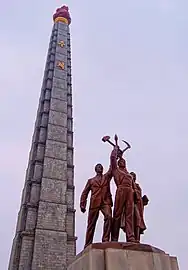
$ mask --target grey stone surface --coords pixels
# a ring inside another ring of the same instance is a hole
[[[49,123],[55,125],[64,126],[62,127],[67,127],[67,115],[65,113],[54,111],[50,111],[49,116]]]
[[[67,241],[67,252],[66,250],[67,254],[67,265],[68,265],[74,261],[75,254],[76,252],[75,241]]]
[[[72,186],[73,184],[74,175],[74,171],[73,168],[67,168],[67,179],[68,185]]]
[[[30,188],[28,184],[25,184],[25,185],[22,191],[22,204],[26,204],[24,203],[28,202],[30,193]]]
[[[17,225],[16,230],[17,232],[22,231],[23,231],[25,226],[26,214],[27,214],[25,206],[22,206],[20,209],[19,213],[18,214]]]
[[[67,172],[66,174],[67,168],[67,162],[65,161],[60,160],[52,158],[45,157],[44,161],[44,165],[43,176],[45,178],[50,178],[60,180],[66,181],[67,177]]]
[[[92,266],[92,269],[102,270],[105,269],[104,251],[102,250],[93,250],[91,251],[90,262]]]
[[[72,106],[69,105],[67,108],[67,114],[70,119],[72,116]]]
[[[50,106],[51,110],[53,110],[67,114],[67,101],[65,101],[58,99],[53,98],[52,97]]]
[[[28,166],[26,172],[25,179],[26,181],[30,180],[33,174],[33,172],[34,164],[30,161],[34,161],[34,153],[37,152],[33,149],[33,155],[31,155],[29,161]],[[31,148],[35,148],[33,144],[33,147]]]
[[[71,67],[71,61],[68,57],[67,62],[68,67]],[[69,81],[70,79],[69,83],[71,83],[71,76],[68,77],[70,78]]]
[[[55,47],[52,47],[51,52],[51,53],[55,54],[56,52],[56,51]]]
[[[64,143],[51,140],[47,140],[46,143],[46,147],[45,156],[48,157],[60,159],[66,161],[67,159],[67,143]]]
[[[68,32],[69,30],[69,29],[68,25],[62,22],[58,22],[57,24],[59,25],[57,26],[59,30],[63,30]]]
[[[34,169],[34,173],[33,178],[36,179],[40,179],[42,177],[43,169],[43,165],[38,163],[35,163]]]
[[[161,270],[165,269],[166,270],[171,270],[170,259],[170,257],[168,255],[164,254],[153,254],[153,261],[156,268],[158,270],[158,269]]]
[[[51,90],[47,89],[45,92],[45,99],[50,100],[51,94]]]
[[[36,226],[37,214],[37,209],[35,208],[30,207],[27,212],[26,227],[25,229],[28,230],[34,230]]]
[[[56,41],[57,39],[56,35],[54,34],[51,39],[52,41]]]
[[[72,165],[73,165],[73,149],[68,149],[67,154],[67,164]]]
[[[73,120],[69,118],[68,120],[67,118],[67,127],[68,131],[73,131]]]
[[[179,270],[177,258],[176,257],[172,257],[171,255],[170,260],[171,266],[171,270]]]
[[[21,248],[21,238],[19,234],[17,234],[13,240],[13,243],[11,253],[9,265],[8,270],[13,270],[18,269],[19,265],[20,250]]]
[[[68,94],[72,94],[72,89],[70,85],[68,85],[67,88],[67,92]]]
[[[39,137],[39,142],[41,143],[45,143],[47,134],[47,129],[42,127],[40,128]]]
[[[66,230],[68,235],[70,236],[74,236],[74,213],[70,212],[68,212],[66,218]]]
[[[105,251],[106,256],[105,257],[106,269],[110,270],[114,269],[121,270],[122,268],[123,265],[124,267],[124,269],[130,270],[129,266],[130,264],[128,260],[127,259],[127,252],[123,250],[111,249],[109,249]],[[140,267],[142,267],[141,264]],[[147,270],[149,269],[147,268],[146,268]],[[141,270],[141,268],[139,269]]]
[[[40,184],[38,183],[33,183],[31,184],[30,197],[30,203],[36,205],[38,203],[40,195]]]
[[[66,30],[64,29],[59,29],[58,31],[58,35],[62,35],[66,37],[67,39],[68,37],[68,35]]]
[[[67,85],[66,80],[57,78],[54,77],[53,82],[53,87],[61,88],[62,89],[66,89],[67,87]]]
[[[48,202],[46,202],[40,201],[39,206],[38,212],[37,227],[38,229],[53,230],[59,231],[63,231],[65,232],[66,227],[64,222],[66,219],[67,206],[66,205]]]
[[[52,87],[52,80],[48,79],[47,78],[46,87],[47,89],[51,89]]]
[[[39,144],[37,148],[36,159],[37,160],[38,160],[42,161],[44,157],[44,153],[45,149],[44,145],[40,144]]]
[[[70,77],[71,73],[71,67],[68,67],[67,70],[67,75],[69,75]],[[70,57],[70,56],[69,55],[69,57]]]
[[[54,41],[51,42],[51,47],[54,48],[56,48],[56,44],[58,44]]]
[[[107,270],[107,268],[105,268],[104,253],[104,251],[102,250],[94,250],[96,249],[92,250],[88,253],[84,254],[76,260],[69,266],[68,265],[68,270],[104,270],[104,269]],[[115,269],[112,270],[116,270],[116,267]],[[124,270],[126,269],[125,267]]]
[[[72,133],[68,133],[67,136],[67,146],[69,147],[73,147],[73,134]]]
[[[66,194],[66,201],[69,208],[72,209],[74,208],[74,190],[72,189],[67,189]]]
[[[37,128],[34,129],[33,137],[32,137],[32,142],[37,142],[37,139],[38,139],[38,131]],[[40,119],[38,120],[37,127],[40,127]],[[31,153],[33,149],[33,147],[31,148]],[[32,145],[33,146],[33,145]]]
[[[71,76],[69,75],[68,74],[67,79],[68,84],[71,84],[72,80]],[[67,65],[70,66],[70,62],[68,61]]]
[[[130,250],[125,252],[126,255],[125,259],[128,261],[131,266],[133,270],[150,270],[154,269],[153,254],[150,252],[138,251],[134,251]],[[116,270],[121,270],[123,265],[122,265]],[[109,270],[113,269],[111,268],[109,268]],[[109,256],[110,258],[110,253]]]
[[[55,60],[59,61],[63,61],[66,65],[67,61],[67,56],[63,54],[60,54],[56,53]]]
[[[64,39],[67,39],[67,35],[63,32],[59,33],[58,32],[57,40],[60,41]]]
[[[67,46],[65,41],[63,40],[65,43],[64,47],[62,47],[58,45],[56,48],[56,52],[59,54],[67,55]]]
[[[68,266],[68,270],[87,270],[91,269],[94,270],[94,269],[90,267],[90,263],[89,256],[86,254],[83,255],[83,256],[79,258]],[[103,269],[105,269],[104,267]]]
[[[58,61],[56,63],[56,67],[54,71],[54,76],[55,78],[59,78],[65,80],[67,80],[67,78],[66,65],[64,70],[60,69],[62,68],[57,67]]]
[[[61,232],[46,230],[42,230],[36,229],[36,232],[34,250],[32,268],[32,270],[66,270],[66,249],[67,235],[65,232]]]
[[[58,22],[56,22],[55,24],[54,22],[53,30],[51,31],[56,30],[58,29]]]
[[[60,36],[60,33],[57,37],[57,44],[62,41],[64,41],[66,44],[66,48],[67,50],[69,46],[67,40],[67,36],[61,34]],[[67,54],[67,53],[66,52],[66,54]]]
[[[43,112],[44,112],[48,113],[50,108],[50,104],[49,100],[45,100],[43,106]]]
[[[42,116],[41,123],[41,127],[47,127],[48,121],[48,114],[47,113],[43,113]]]
[[[52,98],[56,98],[62,100],[67,101],[67,89],[63,89],[55,87],[53,87],[52,92]]]
[[[52,70],[48,70],[47,74],[47,78],[52,79],[53,79],[53,71]],[[53,62],[55,59],[54,57],[54,59]]]
[[[49,124],[48,125],[48,139],[50,139],[56,141],[65,142],[66,144],[67,138],[67,128],[65,127]]]
[[[66,197],[67,185],[66,181],[62,181],[60,180],[43,178],[42,181],[41,191],[40,198],[43,201],[49,201],[55,203],[61,203],[66,204]]]
[[[32,237],[24,236],[22,239],[22,245],[20,254],[19,263],[19,270],[24,270],[28,269],[29,270],[31,265],[32,257],[32,251],[34,239]]]
[[[72,106],[72,95],[69,94],[67,98],[67,104]]]
[[[52,69],[52,71],[54,67],[54,63],[52,62],[51,62],[49,64],[49,69]],[[50,87],[50,89],[51,89],[51,88]]]
[[[69,265],[68,270],[97,270],[101,269],[110,270],[179,270],[178,267],[176,258],[170,256],[164,253],[158,253],[146,251],[137,251],[131,250],[110,248],[102,249],[97,249],[88,247],[88,248],[76,256],[76,259]]]

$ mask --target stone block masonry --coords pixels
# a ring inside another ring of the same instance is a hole
[[[178,265],[177,259],[168,255],[163,251],[149,245],[142,244],[126,243],[108,242],[110,243],[98,243],[90,245],[86,249],[76,256],[76,258],[74,262],[68,266],[68,270],[131,270],[179,270]]]
[[[22,194],[22,199],[17,224],[15,237],[13,243],[9,265],[9,270],[62,270],[67,269],[68,263],[74,259],[76,251],[75,224],[74,195],[74,177],[73,154],[73,129],[72,106],[71,57],[70,39],[69,26],[62,22],[56,22],[53,28],[47,58],[36,121],[34,131],[25,182]],[[57,66],[59,62],[64,62],[64,69]],[[59,45],[63,40],[64,46]]]

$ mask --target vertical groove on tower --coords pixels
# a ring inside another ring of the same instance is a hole
[[[22,195],[22,200],[17,223],[16,234],[13,243],[9,266],[9,270],[35,270],[39,269],[52,270],[60,270],[67,269],[67,264],[74,258],[76,251],[75,224],[74,195],[73,138],[72,97],[71,66],[71,59],[70,36],[68,24],[62,21],[56,21],[54,25],[51,36],[44,76],[32,143],[26,175],[25,184]]]

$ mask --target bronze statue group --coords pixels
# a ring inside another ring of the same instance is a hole
[[[104,217],[102,242],[106,242],[113,241],[117,242],[119,238],[119,233],[121,228],[125,233],[127,242],[138,243],[140,242],[140,236],[147,229],[144,220],[144,208],[148,203],[148,199],[146,195],[142,196],[142,191],[138,183],[136,183],[136,174],[133,172],[128,172],[125,159],[123,157],[123,153],[131,146],[125,141],[124,141],[128,146],[122,151],[118,145],[118,138],[115,134],[115,144],[110,141],[110,137],[108,136],[103,137],[103,142],[108,141],[113,147],[110,157],[110,166],[107,172],[103,174],[103,166],[100,164],[96,164],[95,169],[96,175],[92,178],[88,180],[86,185],[81,195],[80,202],[80,208],[83,213],[86,211],[87,197],[91,190],[91,194],[89,210],[85,246],[86,247],[93,242],[94,234],[97,220],[99,216],[99,212],[101,211]],[[113,177],[117,188],[114,201],[113,216],[112,213],[113,202],[110,188],[110,182]]]

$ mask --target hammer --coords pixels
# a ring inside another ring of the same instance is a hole
[[[115,144],[110,141],[110,136],[104,136],[102,139],[103,142],[107,142],[113,146],[115,147]]]
[[[123,140],[122,140],[127,146],[125,149],[121,150],[118,145],[118,137],[116,134],[114,138],[115,140],[115,145],[114,143],[110,141],[110,136],[104,136],[102,139],[103,142],[107,142],[113,146],[113,147],[118,146],[119,150],[119,155],[122,156],[125,151],[131,148],[131,146],[127,141]]]

